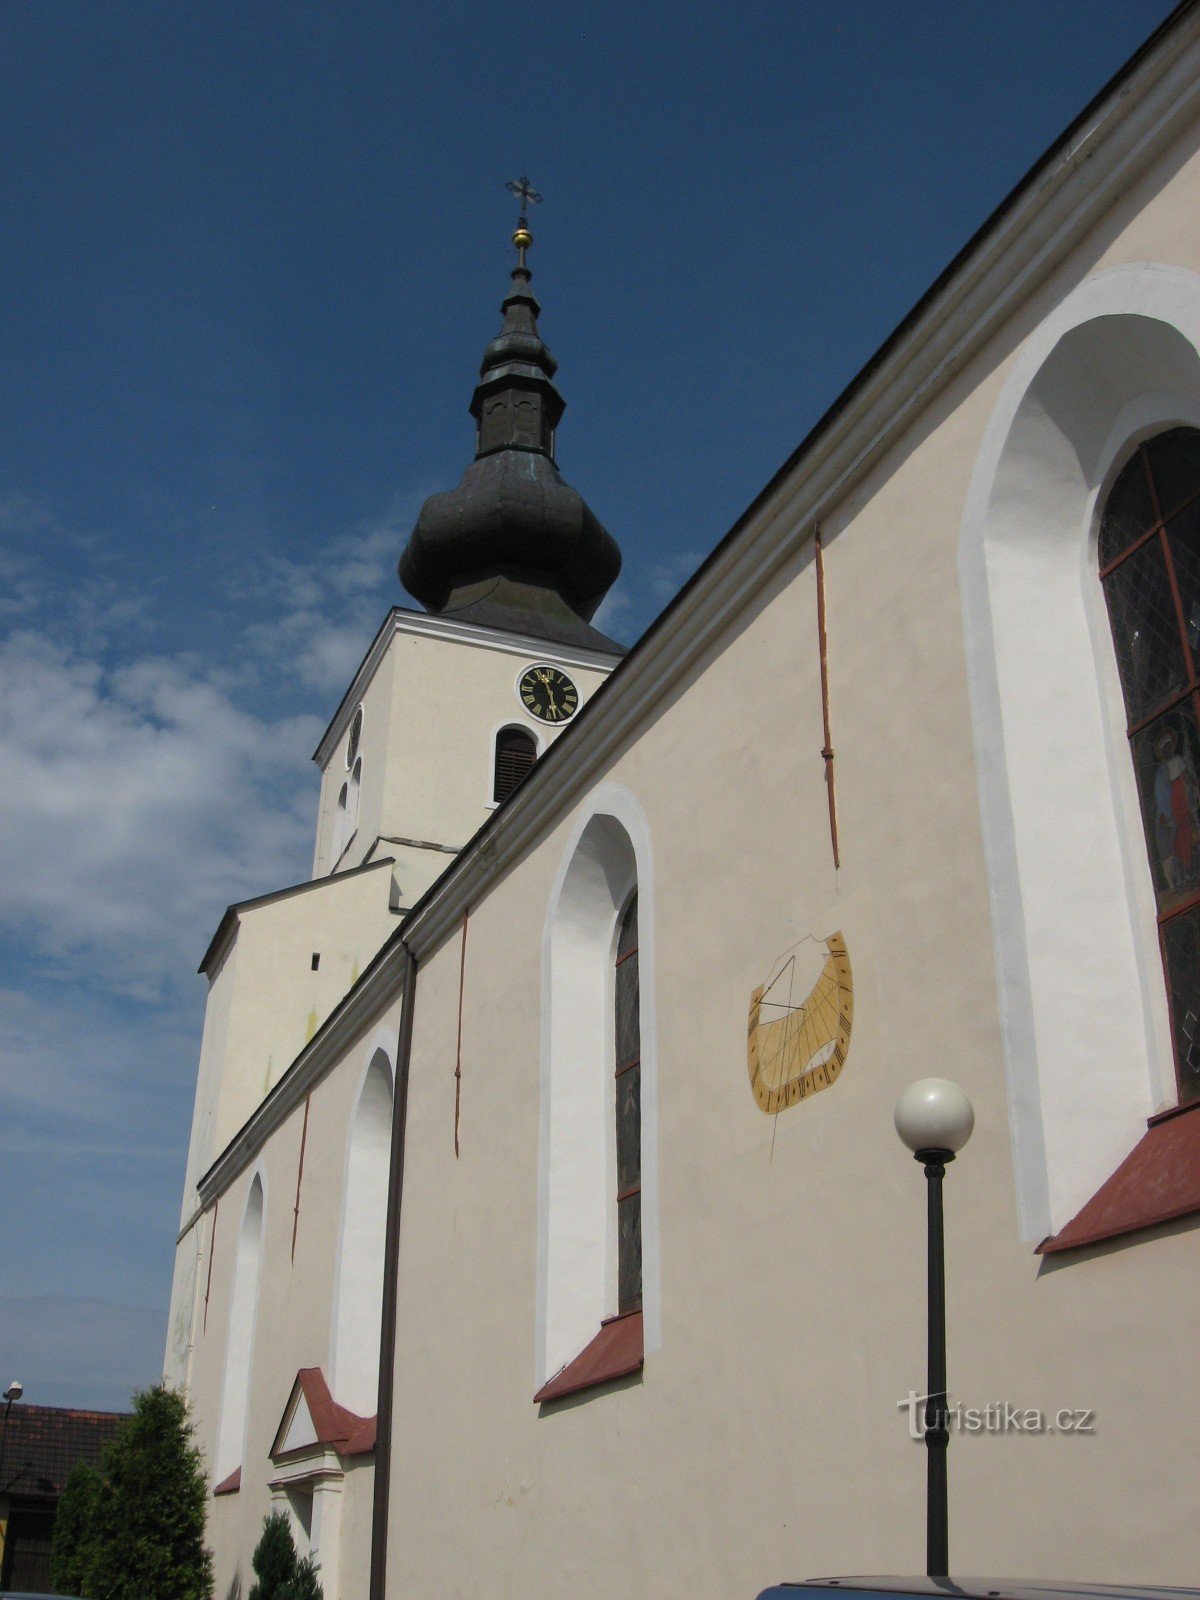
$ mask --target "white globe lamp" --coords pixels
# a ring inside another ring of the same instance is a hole
[[[896,1130],[903,1143],[916,1155],[929,1150],[955,1155],[967,1144],[974,1127],[974,1112],[970,1100],[956,1084],[941,1078],[926,1078],[909,1085],[900,1096],[895,1107],[894,1118]]]

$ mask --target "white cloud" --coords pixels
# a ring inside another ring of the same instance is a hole
[[[318,562],[275,561],[262,580],[228,593],[220,640],[189,651],[164,646],[166,626],[152,596],[114,581],[102,546],[61,526],[49,508],[22,495],[0,496],[0,626],[13,630],[0,640],[0,913],[0,1145],[12,1199],[0,1251],[0,1278],[40,1298],[0,1299],[0,1340],[36,1398],[62,1404],[126,1404],[131,1388],[154,1380],[161,1361],[171,1258],[198,1051],[204,988],[195,968],[225,905],[306,877],[311,859],[317,787],[309,753],[389,605],[400,598],[393,566],[417,506],[406,496],[381,524],[332,541]]]
[[[251,624],[244,633],[245,646],[256,658],[282,665],[303,685],[337,699],[349,683],[389,605],[401,599],[395,569],[399,554],[419,507],[419,496],[404,496],[385,520],[331,540],[319,562],[300,562],[286,558],[275,558],[253,591],[260,608],[264,599],[272,604],[272,614]]]
[[[55,973],[149,998],[164,994],[194,968],[212,922],[224,904],[263,887],[292,880],[306,858],[312,823],[302,815],[302,772],[321,725],[316,717],[259,718],[240,709],[225,690],[179,659],[147,656],[111,671],[26,629],[0,643],[0,859],[0,927],[27,955],[40,956]]]
[[[608,593],[592,619],[592,625],[603,633],[622,642],[626,642],[627,636],[634,610],[634,603],[628,587],[621,579]]]
[[[596,613],[593,623],[599,630],[624,643],[633,644],[692,575],[702,559],[695,551],[685,551],[669,562],[654,564],[645,572],[633,573],[627,568]]]

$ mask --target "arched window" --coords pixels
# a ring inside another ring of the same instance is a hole
[[[256,1174],[250,1188],[238,1237],[225,1359],[216,1459],[216,1478],[222,1481],[242,1465],[245,1452],[245,1439],[261,1261],[264,1200],[262,1179]]]
[[[369,1416],[376,1412],[392,1104],[392,1073],[387,1055],[379,1049],[372,1058],[352,1121],[349,1140],[335,1304],[331,1389],[337,1402],[358,1415]]]
[[[614,991],[615,1072],[616,1082],[616,1186],[618,1261],[618,1315],[640,1308],[642,1297],[641,1251],[641,1120],[640,1067],[641,1063],[638,952],[638,898],[635,890],[621,918],[617,940]]]
[[[1200,1097],[1200,675],[1200,430],[1179,426],[1144,442],[1118,475],[1105,505],[1098,543],[1100,569],[1125,701],[1127,724],[1153,883],[1180,1100]]]
[[[543,944],[543,997],[536,1398],[543,1403],[634,1371],[660,1343],[659,1260],[652,858],[648,825],[634,797],[620,786],[605,784],[595,790],[572,832],[550,900]]]
[[[504,801],[528,774],[537,759],[537,744],[531,733],[519,727],[511,726],[500,730],[496,737],[495,746],[493,788],[493,800],[498,804]]]

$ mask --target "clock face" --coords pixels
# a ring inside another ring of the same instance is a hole
[[[549,665],[535,665],[526,670],[518,682],[518,692],[523,706],[530,715],[546,723],[564,723],[574,717],[579,705],[578,691],[572,680],[561,670]]]
[[[836,1082],[848,1053],[853,1017],[852,973],[844,939],[839,931],[824,941],[826,955],[819,973],[807,994],[794,951],[779,961],[769,982],[756,988],[751,997],[748,1033],[748,1067],[751,1088],[759,1108],[770,1115],[791,1107]]]

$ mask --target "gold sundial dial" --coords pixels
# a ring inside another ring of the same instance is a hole
[[[752,1092],[762,1112],[772,1114],[796,1104],[831,1085],[840,1074],[847,1055],[853,1019],[853,993],[850,961],[842,934],[838,931],[823,941],[827,953],[817,978],[805,994],[797,947],[779,959],[769,980],[752,992],[748,1023],[748,1069]]]

